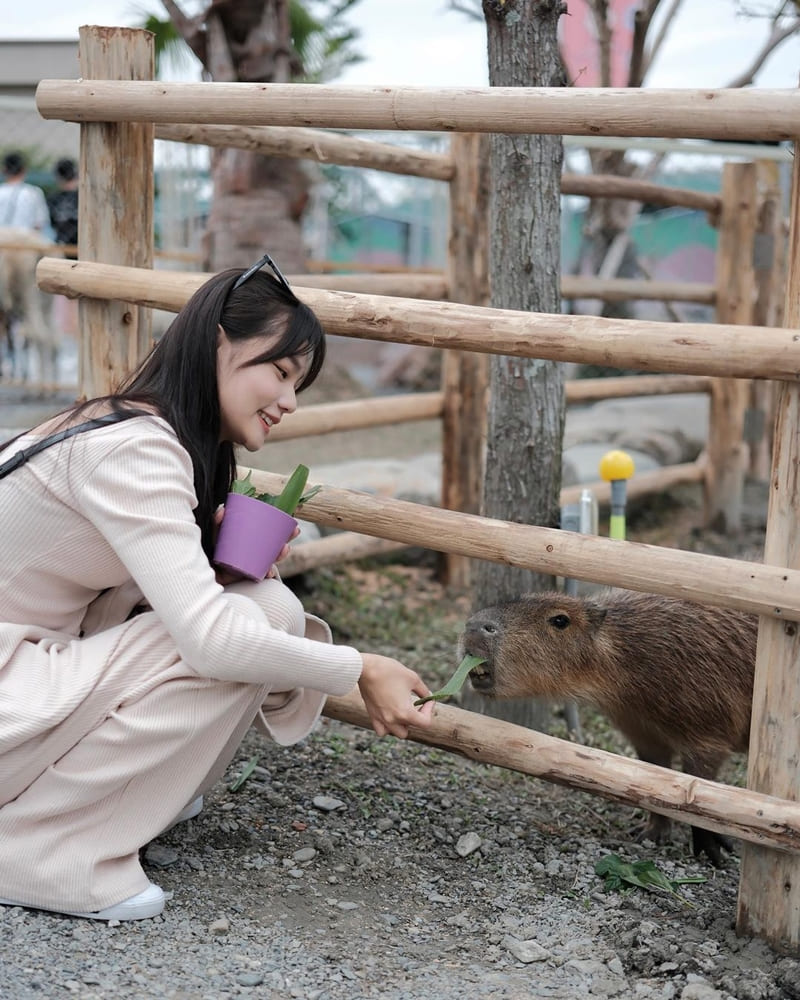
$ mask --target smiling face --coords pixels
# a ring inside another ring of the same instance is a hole
[[[302,380],[309,362],[309,355],[300,355],[264,362],[250,363],[266,353],[276,337],[257,337],[232,343],[220,327],[218,338],[217,373],[220,413],[220,440],[242,446],[251,452],[260,449],[265,443],[271,426],[276,425],[286,413],[296,410],[296,390]]]

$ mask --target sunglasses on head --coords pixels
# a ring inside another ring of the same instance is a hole
[[[294,294],[288,282],[269,254],[264,254],[260,259],[247,270],[240,275],[233,285],[231,291],[235,291],[237,289],[247,281],[265,265],[269,267],[278,281],[289,293]]]

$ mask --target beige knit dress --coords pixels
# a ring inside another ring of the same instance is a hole
[[[297,598],[278,579],[221,588],[201,547],[190,458],[167,423],[156,417],[138,417],[85,433],[44,450],[0,482],[0,897],[49,908],[96,911],[142,891],[149,882],[138,861],[138,849],[163,830],[183,807],[220,776],[253,721],[278,743],[289,745],[309,733],[328,694],[345,694],[357,684],[362,662],[356,649],[331,644],[326,624],[306,614]],[[6,449],[0,460],[36,439],[30,436]],[[132,609],[144,601],[152,609],[127,620]]]

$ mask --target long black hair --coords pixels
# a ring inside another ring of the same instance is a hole
[[[310,386],[319,374],[325,357],[325,334],[315,314],[286,287],[265,272],[256,272],[235,290],[233,286],[244,271],[233,268],[211,278],[191,296],[147,358],[110,398],[114,409],[128,409],[128,404],[145,403],[153,407],[171,425],[192,459],[198,504],[194,516],[201,530],[203,548],[211,559],[214,542],[214,514],[229,490],[236,473],[236,458],[233,443],[219,441],[221,422],[217,376],[217,350],[220,325],[231,342],[267,337],[272,340],[263,353],[247,362],[249,366],[300,355],[310,355],[310,362],[297,388],[298,392]]]

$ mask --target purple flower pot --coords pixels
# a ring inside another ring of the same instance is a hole
[[[219,531],[215,548],[214,559],[215,564],[247,578],[258,581],[264,579],[283,547],[290,539],[297,525],[296,519],[268,503],[241,494],[229,493],[226,500],[224,516]]]

